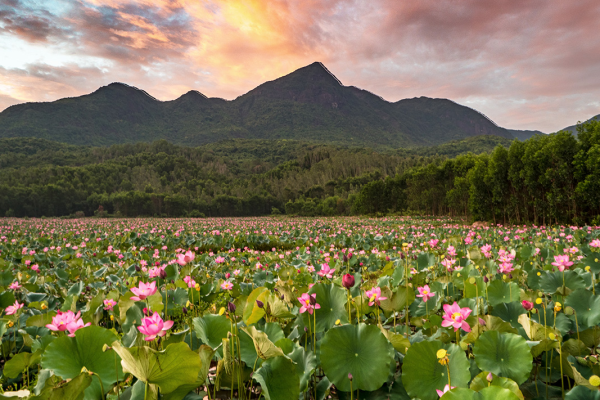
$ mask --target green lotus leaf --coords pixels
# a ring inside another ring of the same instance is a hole
[[[508,283],[500,280],[494,280],[489,283],[488,288],[488,301],[490,305],[495,306],[502,303],[508,303],[520,300],[520,292],[519,287],[516,283],[512,282]]]
[[[507,400],[519,400],[519,397],[514,393],[508,389],[497,386],[489,386],[477,392],[470,389],[465,389],[459,388],[448,391],[439,400],[500,400],[498,399]]]
[[[246,328],[242,328],[242,332],[243,331],[250,336],[253,341],[255,348],[256,353],[261,359],[265,360],[276,357],[280,356],[284,356],[282,349],[278,347],[271,341],[269,339],[266,333],[257,330],[254,326],[251,326]]]
[[[251,292],[246,302],[246,306],[244,307],[243,318],[245,324],[250,325],[256,323],[264,317],[265,313],[265,309],[258,306],[256,302],[258,300],[264,304],[268,304],[268,297],[270,293],[268,289],[264,287],[258,287]]]
[[[571,338],[566,341],[562,344],[562,348],[563,354],[567,353],[576,356],[580,356],[584,357],[589,355],[590,351],[585,344],[585,343],[580,340],[574,339],[576,338]]]
[[[560,331],[553,329],[549,326],[545,326],[534,321],[528,318],[527,315],[524,314],[519,317],[518,321],[522,326],[525,332],[530,339],[534,341],[542,341],[550,337],[550,333],[553,333],[556,337],[560,337],[561,335]]]
[[[572,307],[575,312],[570,318],[574,321],[576,320],[580,330],[598,325],[600,322],[600,295],[594,295],[592,292],[585,289],[580,289],[569,294],[565,300],[564,305],[566,307]]]
[[[263,394],[266,400],[283,400],[298,399],[300,391],[300,378],[296,371],[296,367],[292,361],[286,357],[280,356],[265,361],[262,365],[253,375],[253,379],[257,381],[261,386]]]
[[[346,307],[347,299],[346,291],[340,287],[334,284],[327,284],[317,283],[309,290],[308,294],[316,294],[316,302],[320,305],[320,309],[314,310],[314,315],[305,312],[302,316],[305,326],[313,328],[314,322],[314,318],[316,318],[316,332],[323,332],[333,327],[338,319],[343,323],[348,322],[348,312]]]
[[[583,386],[576,386],[565,395],[565,400],[600,400],[600,391],[596,390],[592,390]]]
[[[28,318],[26,322],[26,326],[31,326],[44,327],[48,324],[52,323],[52,318],[57,315],[55,311],[52,311],[47,313],[34,315]]]
[[[195,383],[201,370],[201,360],[197,353],[191,350],[186,343],[178,343],[169,345],[164,351],[158,352],[146,346],[129,348],[123,347],[118,341],[114,341],[112,346],[122,359],[121,363],[124,370],[130,373],[140,380],[147,383],[158,386],[163,394],[169,393],[177,389],[183,385],[191,385]]]
[[[104,389],[108,390],[112,384],[116,382],[117,373],[120,381],[123,377],[123,372],[119,364],[115,365],[115,354],[111,351],[103,352],[103,346],[112,344],[117,338],[111,331],[97,326],[92,326],[76,330],[74,338],[63,336],[55,340],[48,345],[41,359],[41,364],[44,369],[52,370],[54,374],[65,379],[73,379],[79,375],[83,367],[97,374],[101,378]],[[89,400],[102,399],[99,379],[94,375],[92,382],[86,390],[84,399]]]
[[[89,388],[92,383],[93,378],[87,373],[81,373],[65,384],[58,387],[47,387],[37,396],[30,397],[30,400],[81,400],[87,392],[87,388]]]
[[[6,362],[4,366],[3,372],[5,376],[12,379],[17,378],[20,373],[34,365],[39,363],[41,356],[41,352],[39,350],[33,353],[25,352],[19,353],[13,356],[13,358]]]
[[[504,321],[509,322],[512,326],[512,327],[517,329],[521,326],[518,321],[520,315],[527,314],[527,312],[519,301],[514,302],[497,304],[492,310],[490,314],[500,318]]]
[[[311,376],[317,366],[317,360],[315,355],[311,351],[307,351],[302,347],[297,347],[289,354],[289,358],[296,363],[296,371],[299,377],[299,386],[300,392],[304,392],[308,387],[308,383]]]
[[[381,387],[385,381],[386,382],[390,372],[390,367],[394,360],[395,351],[392,345],[381,332],[377,326],[360,323],[359,325],[345,325],[332,328],[326,333],[321,341],[321,350],[320,359],[323,370],[330,381],[341,391],[350,391],[350,382],[348,378],[350,372],[353,377],[353,389],[372,391]]]
[[[509,378],[501,377],[494,375],[492,381],[490,382],[486,379],[489,373],[484,371],[479,374],[471,381],[470,385],[470,389],[478,392],[489,386],[498,386],[509,390],[515,394],[520,400],[524,400],[524,397],[517,383]]]
[[[531,354],[530,349],[525,339],[518,335],[510,333],[500,333],[497,331],[487,331],[476,340],[474,345],[473,352],[475,360],[479,368],[484,371],[489,371],[501,376],[509,378],[521,384],[527,380],[532,369],[533,358]]]
[[[380,302],[380,307],[385,311],[389,312],[396,311],[400,311],[404,309],[407,305],[411,305],[415,299],[415,294],[414,289],[404,286],[398,286],[396,291],[392,292],[387,286],[382,289],[382,297],[386,297],[387,299]],[[433,304],[435,307],[435,300]]]
[[[247,366],[252,367],[255,365],[258,367],[262,364],[263,360],[258,356],[254,342],[254,341],[250,334],[243,330],[239,330],[239,337],[241,349],[240,354],[241,360],[245,362]],[[266,323],[263,329],[264,334],[266,334],[268,340],[273,343],[277,342],[285,338],[285,336],[281,328],[278,323]],[[254,329],[256,328],[252,327],[250,328]]]
[[[470,370],[470,364],[464,352],[459,346],[452,344],[444,344],[439,341],[424,341],[412,344],[404,358],[402,380],[407,393],[412,397],[417,397],[423,400],[435,400],[439,398],[436,389],[443,390],[448,383],[448,377],[447,366],[441,365],[437,357],[438,350],[442,349],[446,349],[448,354],[451,383],[453,387],[466,387],[471,378]]]
[[[542,272],[540,277],[539,288],[544,292],[550,294],[556,293],[563,285],[563,272],[557,271],[555,272]],[[570,270],[566,270],[564,273],[564,284],[570,291],[574,291],[586,288],[585,280],[577,272]]]
[[[536,308],[538,312],[531,315],[531,319],[536,322],[543,325],[545,324],[548,327],[554,327],[558,331],[560,331],[563,335],[568,333],[571,329],[575,330],[573,322],[563,313],[557,313],[555,318],[553,304],[549,304],[544,310],[543,306]]]
[[[380,326],[380,330],[393,346],[395,350],[405,355],[407,351],[411,345],[409,339],[403,335],[392,332],[387,330]]]
[[[202,317],[197,317],[193,319],[194,330],[197,336],[201,339],[203,343],[208,345],[215,350],[222,343],[222,339],[227,337],[228,333],[231,332],[231,323],[229,319],[223,315],[211,314],[207,314]]]
[[[211,361],[215,351],[207,345],[202,345],[199,350],[199,354],[201,361],[201,367],[196,382],[182,385],[173,391],[167,394],[163,394],[162,400],[181,400],[187,396],[191,391],[203,385],[208,375]]]

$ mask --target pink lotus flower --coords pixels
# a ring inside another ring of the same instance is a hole
[[[233,288],[233,284],[231,282],[227,281],[225,281],[222,285],[221,283],[221,288],[224,290],[231,290]]]
[[[191,276],[187,276],[184,278],[184,282],[187,283],[189,289],[195,287],[196,283],[192,278]]]
[[[530,311],[534,306],[533,302],[527,301],[528,300],[523,300],[522,303],[523,308],[528,311]]]
[[[76,315],[70,310],[66,312],[57,311],[57,315],[52,318],[52,323],[45,326],[52,331],[64,331],[68,329],[69,324],[76,323],[73,327],[77,326],[77,320],[80,319],[80,311]]]
[[[5,311],[6,313],[6,315],[12,315],[14,314],[25,305],[23,304],[18,303],[18,301],[15,301],[14,305],[6,307]]]
[[[149,277],[150,278],[159,278],[160,276],[161,271],[164,271],[166,267],[164,266],[160,266],[162,267],[156,267],[152,268],[148,271]]]
[[[105,299],[104,302],[104,310],[113,310],[113,308],[117,303],[115,300],[111,299]]]
[[[443,391],[438,389],[436,389],[436,391],[439,397],[442,397],[444,394],[450,390],[454,389],[456,387],[450,387],[447,383],[444,388]]]
[[[513,270],[513,264],[508,262],[504,262],[506,263],[502,263],[498,269],[499,272],[504,274],[509,273],[511,273]]]
[[[442,260],[441,264],[445,267],[446,267],[449,272],[452,272],[453,268],[453,266],[456,262],[457,261],[451,258],[447,258],[443,260]]]
[[[364,292],[369,300],[368,306],[372,306],[375,304],[379,305],[381,300],[385,300],[388,298],[386,297],[381,297],[381,289],[377,286],[368,291]]]
[[[68,324],[67,325],[67,329],[69,332],[69,337],[75,337],[75,332],[79,329],[90,326],[91,322],[84,324],[82,319],[80,318],[75,318],[73,321]]]
[[[159,314],[155,312],[151,317],[146,317],[142,319],[142,325],[137,327],[140,332],[145,335],[144,340],[148,341],[152,341],[158,336],[163,337],[169,329],[173,326],[174,321],[163,321]]]
[[[435,296],[435,294],[431,292],[431,291],[428,285],[423,286],[425,287],[418,287],[419,294],[415,297],[421,297],[423,301],[423,302],[427,302],[428,300],[429,299]]]
[[[137,296],[133,296],[129,299],[136,301],[142,301],[156,293],[157,290],[156,285],[154,281],[147,284],[143,282],[139,282],[139,288],[132,288],[131,291]]]
[[[595,248],[600,248],[600,239],[596,239],[592,240],[589,246]]]
[[[219,264],[224,263],[225,263],[226,259],[225,258],[221,256],[217,256],[215,260],[215,263]]]
[[[443,308],[444,308],[445,313],[443,316],[442,327],[446,327],[453,326],[455,331],[461,328],[466,332],[470,332],[471,328],[465,320],[470,314],[472,310],[468,308],[461,308],[455,301],[453,305],[444,304]]]
[[[177,263],[183,266],[190,262],[194,260],[195,256],[195,254],[190,250],[188,250],[185,254],[181,254],[177,255]]]
[[[307,293],[303,293],[301,297],[297,298],[298,300],[301,304],[302,305],[299,311],[301,313],[308,311],[311,315],[315,309],[319,309],[322,307],[317,303],[316,302],[316,294],[312,294],[310,295]]]
[[[555,262],[550,263],[557,267],[561,272],[573,265],[573,262],[569,260],[569,255],[557,255],[559,256],[554,256]]]
[[[9,285],[9,289],[13,290],[17,290],[21,288],[22,286],[18,283],[20,282],[16,281],[14,282]]]
[[[322,277],[328,277],[326,278],[331,279],[333,278],[333,274],[335,271],[335,269],[331,269],[328,265],[329,264],[322,264],[321,267],[321,269],[317,274]]]

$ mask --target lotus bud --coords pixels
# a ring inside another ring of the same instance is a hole
[[[183,307],[182,310],[183,314],[187,314],[188,313],[188,309],[185,307]]]
[[[355,279],[353,275],[349,274],[345,274],[342,279],[342,285],[347,289],[348,289],[352,288],[355,284]]]
[[[138,272],[142,271],[141,270],[141,268],[137,265],[135,265],[135,270]]]
[[[523,308],[527,311],[529,311],[533,308],[534,304],[532,302],[525,300],[523,300],[522,303]]]
[[[106,344],[104,344],[102,348],[102,351],[105,352],[111,349],[111,347]]]
[[[164,280],[166,279],[167,275],[165,270],[163,269],[161,269],[159,273],[160,278]]]
[[[308,332],[308,329],[305,325],[304,330],[306,332]]]
[[[348,262],[348,258],[345,254],[343,257],[343,262]]]
[[[487,283],[489,282],[489,278],[486,276],[484,276],[483,279],[484,282]]]
[[[229,279],[231,275],[229,274],[231,273],[226,273],[225,276],[226,279]]]
[[[353,380],[353,376],[350,372],[348,375],[348,378],[351,382]]]
[[[491,383],[493,380],[493,376],[491,372],[490,371],[486,377],[486,380]]]
[[[256,304],[259,308],[263,309],[261,308],[264,308],[264,303],[262,301],[258,300],[256,300]]]
[[[315,304],[316,306],[316,296],[311,296],[313,295],[309,296],[309,298],[310,304],[314,306]]]
[[[228,309],[230,313],[234,313],[236,311],[236,307],[234,303],[230,302],[228,302]]]
[[[145,307],[144,306],[143,311],[144,315],[149,315],[149,309]]]

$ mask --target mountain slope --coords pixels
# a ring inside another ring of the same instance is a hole
[[[316,62],[275,80],[263,84],[232,101],[207,97],[196,91],[191,91],[172,101],[158,101],[144,91],[124,84],[114,83],[80,97],[63,99],[49,103],[28,103],[11,106],[0,114],[0,138],[19,137],[35,137],[78,145],[106,145],[122,143],[147,142],[164,138],[173,143],[194,146],[232,138],[255,139],[287,139],[357,145],[402,147],[434,145],[481,135],[494,135],[512,140],[513,135],[507,130],[497,126],[481,113],[445,99],[415,98],[391,103],[367,91],[344,85],[320,63]]]
[[[577,136],[578,132],[577,131],[577,126],[580,124],[578,124],[563,128],[565,129],[561,129],[561,131],[568,131],[572,133],[573,133],[573,135]],[[591,118],[584,122],[583,123],[591,122],[592,121],[597,120],[595,121],[600,121],[600,114],[597,115]]]

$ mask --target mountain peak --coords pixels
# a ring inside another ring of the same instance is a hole
[[[134,86],[129,85],[125,83],[119,82],[113,82],[105,86],[101,87],[91,94],[102,93],[113,93],[115,92],[123,94],[128,94],[137,95],[142,94],[151,99],[155,101],[160,101],[149,94],[145,91]]]
[[[316,61],[304,67],[302,67],[283,77],[278,79],[289,77],[296,76],[315,79],[326,80],[337,83],[338,85],[343,86],[341,82],[334,74],[329,71],[323,63]]]

